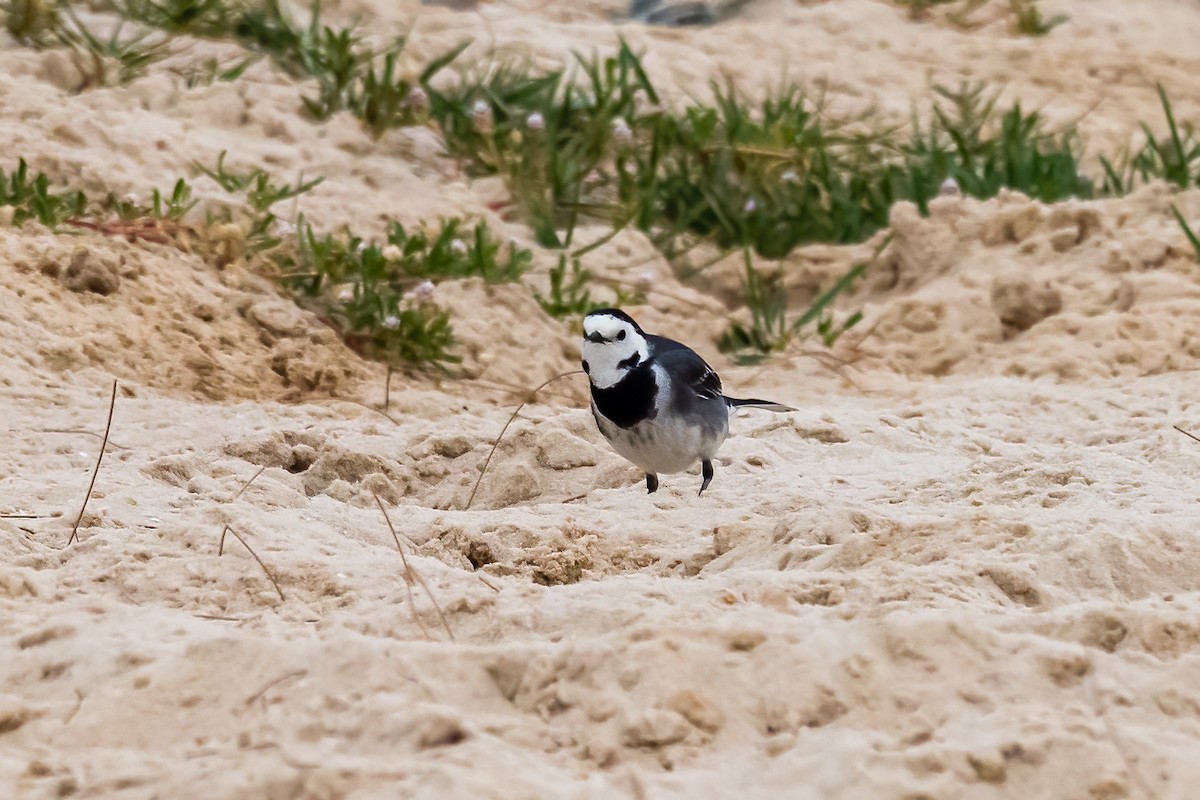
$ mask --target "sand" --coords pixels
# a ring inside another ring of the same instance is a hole
[[[635,313],[644,326],[689,340],[720,369],[731,392],[795,404],[797,413],[738,415],[709,492],[697,499],[698,474],[666,476],[657,495],[596,434],[578,375],[546,391],[512,426],[470,511],[463,509],[491,443],[526,388],[577,364],[571,325],[544,317],[525,286],[442,285],[437,298],[454,310],[469,381],[394,377],[388,418],[380,413],[385,375],[255,272],[157,244],[0,225],[0,797],[23,798],[999,798],[1194,798],[1200,771],[1200,446],[1171,427],[1200,431],[1200,270],[1168,207],[1200,220],[1200,196],[1151,185],[1124,199],[1042,205],[1021,196],[938,200],[926,220],[905,204],[893,209],[894,246],[840,310],[866,314],[833,352],[854,365],[834,372],[804,342],[760,368],[736,368],[715,351],[739,265],[719,264],[704,285],[683,284],[642,235],[623,233],[590,260],[600,275],[654,274],[656,287]],[[411,29],[414,65],[464,37],[549,63],[627,35],[659,82],[683,96],[725,73],[753,92],[790,78],[825,87],[838,104],[904,117],[936,84],[983,78],[1058,122],[1077,118],[1090,149],[1107,153],[1161,119],[1153,83],[1163,82],[1181,120],[1200,119],[1200,9],[1182,0],[1044,2],[1071,20],[1043,40],[1011,36],[998,10],[967,32],[869,0],[759,1],[712,29],[614,27],[618,3],[484,3],[474,11],[378,1],[328,4],[334,20],[365,19],[382,31]],[[489,210],[502,186],[461,175],[428,131],[394,131],[375,143],[347,116],[317,126],[299,116],[296,83],[262,63],[241,82],[188,89],[169,68],[233,50],[199,41],[132,85],[74,93],[69,61],[6,41],[0,48],[0,138],[10,156],[83,186],[144,193],[229,150],[232,164],[327,178],[298,208],[328,230],[349,221],[365,234],[454,214],[483,218],[504,236],[529,244],[528,229]],[[874,243],[801,248],[787,262],[797,303],[871,251]],[[113,379],[120,381],[110,443],[75,544],[66,546],[98,453]],[[381,496],[409,558],[407,571],[373,496]],[[80,271],[105,275],[106,295],[80,287]],[[202,200],[221,197],[214,183],[196,180]],[[553,258],[540,252],[534,285]]]

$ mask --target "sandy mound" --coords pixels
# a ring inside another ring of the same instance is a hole
[[[698,474],[667,476],[655,496],[595,432],[580,375],[557,383],[512,425],[470,510],[465,505],[495,436],[526,389],[577,364],[572,326],[544,316],[526,285],[444,284],[438,299],[454,311],[466,380],[393,375],[388,416],[380,413],[385,376],[266,278],[235,263],[223,268],[174,246],[0,225],[0,797],[342,798],[399,797],[1190,798],[1200,778],[1200,446],[1169,427],[1200,428],[1200,270],[1168,207],[1200,215],[1200,195],[1151,186],[1123,199],[1043,205],[1010,193],[986,202],[945,197],[924,220],[907,204],[893,208],[894,242],[844,306],[866,316],[833,352],[851,365],[837,374],[798,347],[762,368],[733,368],[714,347],[738,279],[738,264],[717,264],[702,283],[681,282],[642,235],[616,236],[591,264],[602,277],[656,281],[638,319],[697,344],[731,388],[797,405],[795,415],[739,415],[708,494],[697,500]],[[466,37],[548,61],[628,36],[658,80],[685,95],[725,72],[755,91],[788,76],[827,87],[837,102],[904,117],[932,83],[983,77],[1060,121],[1078,116],[1090,146],[1109,149],[1160,116],[1153,82],[1163,81],[1181,119],[1195,119],[1200,11],[1175,1],[1044,3],[1071,20],[1043,40],[1010,36],[1000,15],[975,31],[909,20],[902,10],[874,0],[792,3],[763,0],[712,29],[614,28],[615,3],[487,3],[470,13],[412,3],[331,3],[331,13],[411,35],[414,64]],[[298,116],[296,83],[262,62],[236,82],[190,88],[165,65],[128,86],[76,93],[67,61],[5,41],[0,51],[0,136],[35,167],[84,185],[125,192],[165,186],[223,150],[283,173],[327,176],[297,207],[329,231],[346,222],[373,236],[392,218],[407,225],[454,214],[472,216],[528,246],[529,230],[494,213],[496,182],[468,180],[425,131],[391,132],[376,144],[347,117],[316,125]],[[789,291],[799,303],[874,248],[804,247],[788,258]],[[120,381],[110,447],[74,546],[65,547],[95,462],[113,378]],[[382,498],[409,560],[406,568],[374,498]],[[542,287],[549,257],[542,252],[529,283]],[[203,202],[217,199],[216,186],[196,181]],[[189,57],[229,51],[199,42]]]

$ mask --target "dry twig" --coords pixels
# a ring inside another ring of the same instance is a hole
[[[411,589],[410,581],[415,580],[419,583],[429,597],[450,640],[455,638],[440,605],[421,575],[412,568],[408,561],[398,535],[382,502],[378,495],[373,493],[374,498],[394,539],[397,549],[400,554],[405,571],[405,582],[414,618],[425,634],[427,638],[432,638],[417,614],[414,596]]]
[[[281,600],[286,602],[285,596],[278,582],[272,573],[255,551],[251,548],[247,541],[234,529],[230,525],[225,525],[222,531],[221,538],[222,546],[226,532],[232,535],[241,543],[260,566],[272,584],[279,595]]]
[[[1200,443],[1200,438],[1193,434],[1185,430],[1178,426],[1172,426],[1175,430],[1196,441]]]
[[[263,466],[249,479],[241,487],[231,500],[230,502],[236,501],[265,470],[266,466]],[[218,550],[218,556],[223,555],[223,549],[225,538],[225,533],[231,530],[227,524],[221,534]]]
[[[112,386],[112,391],[107,421],[100,449],[85,498],[73,526],[67,545],[68,547],[78,539],[78,530],[95,484],[98,473],[107,445],[113,417],[118,386],[118,382],[114,380]]]
[[[507,430],[523,408],[532,401],[539,391],[555,381],[578,374],[583,374],[582,370],[577,370],[555,376],[547,380],[529,392],[527,396],[513,412],[503,427],[484,462],[479,475],[465,506],[464,510],[469,510],[484,476],[488,468],[496,450]]]

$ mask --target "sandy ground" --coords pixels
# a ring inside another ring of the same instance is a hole
[[[647,328],[677,331],[719,365],[730,390],[796,404],[795,415],[740,415],[709,492],[697,499],[698,474],[666,476],[656,496],[595,432],[580,383],[561,382],[512,427],[471,510],[461,510],[491,443],[524,388],[576,364],[570,326],[544,318],[526,287],[441,286],[473,380],[440,383],[396,377],[388,419],[377,412],[384,376],[260,277],[235,264],[221,270],[171,247],[0,225],[0,515],[0,541],[0,796],[116,798],[1071,798],[1194,798],[1200,769],[1200,445],[1170,428],[1200,429],[1200,270],[1167,208],[1200,218],[1200,195],[1150,186],[1123,200],[1041,206],[1020,196],[936,202],[929,220],[897,206],[892,249],[845,308],[863,307],[867,319],[840,346],[854,368],[834,374],[800,347],[762,369],[733,368],[714,352],[737,266],[717,267],[705,287],[682,286],[642,236],[621,235],[589,264],[602,273],[653,269],[660,283],[636,314]],[[965,33],[870,0],[752,3],[739,17],[707,31],[612,26],[616,3],[493,2],[472,13],[384,1],[335,4],[331,13],[413,33],[414,64],[464,37],[547,61],[627,35],[661,83],[685,93],[726,72],[753,91],[787,76],[827,86],[837,101],[904,116],[935,84],[982,77],[1060,121],[1078,118],[1092,148],[1111,149],[1160,117],[1153,82],[1164,83],[1181,119],[1200,119],[1200,8],[1183,0],[1044,2],[1071,21],[1043,40],[1009,37],[1001,20]],[[70,94],[71,67],[58,53],[0,46],[0,141],[40,169],[87,186],[146,192],[229,150],[240,163],[328,178],[299,208],[330,229],[347,221],[366,233],[450,214],[476,215],[523,242],[529,232],[488,212],[499,186],[461,178],[426,131],[396,131],[375,144],[346,117],[316,126],[297,114],[297,85],[261,64],[241,82],[188,89],[165,66],[127,87]],[[871,245],[801,249],[788,262],[798,300],[871,250]],[[65,546],[97,454],[114,378],[120,381],[110,447],[75,545]],[[422,584],[412,585],[372,493],[382,496]],[[117,277],[108,296],[71,288],[81,268]],[[233,535],[217,550],[227,524],[261,557],[277,587]],[[173,62],[197,61],[220,46],[196,44]]]

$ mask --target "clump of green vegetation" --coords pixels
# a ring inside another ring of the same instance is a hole
[[[1110,195],[1119,195],[1127,193],[1137,186],[1158,178],[1182,189],[1200,185],[1200,140],[1193,126],[1188,124],[1181,130],[1177,123],[1172,105],[1163,88],[1160,84],[1157,88],[1167,125],[1168,135],[1160,140],[1145,123],[1140,124],[1146,140],[1141,148],[1131,155],[1127,152],[1116,164],[1104,157],[1100,158],[1105,174],[1104,192]]]
[[[455,342],[448,314],[434,303],[435,282],[447,279],[477,276],[491,282],[518,281],[533,260],[530,252],[512,245],[504,246],[495,240],[485,223],[479,223],[468,233],[462,220],[446,220],[436,232],[407,232],[399,223],[391,222],[384,242],[367,241],[352,234],[319,236],[306,221],[300,220],[295,256],[282,260],[284,284],[293,287],[333,323],[347,341],[373,357],[412,365],[441,367],[461,360],[452,352]]]
[[[278,0],[267,0],[253,5],[228,4],[222,0],[129,0],[118,9],[124,18],[175,35],[186,34],[203,38],[232,39],[254,52],[270,58],[280,68],[295,77],[315,79],[317,95],[302,97],[303,108],[310,117],[321,121],[342,110],[352,111],[377,138],[388,128],[415,123],[423,109],[420,102],[412,96],[413,84],[399,75],[397,63],[406,41],[401,36],[377,53],[366,46],[360,32],[354,27],[333,27],[323,23],[321,2],[313,3],[307,25],[298,24],[285,11]],[[191,78],[197,82],[236,79],[252,62],[251,58],[223,67],[213,62]]]
[[[959,0],[896,0],[897,4],[907,9],[908,13],[910,19],[923,19],[928,16],[930,12],[934,7],[956,2]]]
[[[127,83],[144,75],[149,66],[168,55],[169,40],[144,31],[127,36],[123,22],[118,24],[107,37],[97,36],[79,17],[69,3],[50,0],[9,0],[0,4],[0,10],[6,13],[6,28],[19,41],[38,48],[58,46],[66,47],[82,77],[81,84],[74,88],[80,92],[92,87]]]
[[[282,223],[272,210],[277,203],[297,197],[310,191],[325,180],[321,176],[308,181],[300,180],[295,184],[277,184],[270,174],[258,168],[240,172],[225,167],[226,151],[221,151],[213,169],[193,161],[193,166],[200,172],[210,178],[228,193],[242,195],[250,211],[246,235],[246,246],[251,252],[262,253],[273,250],[281,245],[282,241],[276,233]],[[222,220],[231,221],[234,217],[233,209],[227,207],[218,214]]]
[[[602,302],[593,297],[590,288],[595,279],[593,274],[583,266],[579,257],[570,257],[565,253],[561,253],[556,266],[550,269],[548,275],[550,284],[548,293],[544,295],[535,289],[534,295],[545,312],[551,316],[560,319],[577,319],[599,306],[619,306],[639,304],[645,300],[644,292],[637,289],[632,290],[617,284],[611,286],[613,298]]]
[[[613,179],[607,165],[623,145],[623,138],[640,103],[658,104],[659,98],[632,50],[622,41],[615,56],[603,59],[578,59],[579,76],[560,69],[538,73],[525,64],[503,63],[477,75],[469,75],[450,89],[439,89],[429,84],[427,71],[422,83],[429,100],[431,117],[443,133],[449,151],[466,162],[475,174],[499,174],[509,182],[515,202],[530,223],[540,244],[555,248],[568,246],[579,213],[611,213],[612,206],[597,202],[593,194]]]
[[[0,168],[0,206],[13,207],[13,222],[18,226],[31,219],[55,230],[69,220],[82,216],[87,208],[88,202],[86,195],[80,190],[56,192],[51,189],[48,175],[40,172],[31,176],[25,158],[20,158],[16,169],[8,176]]]
[[[1200,263],[1200,238],[1188,223],[1182,214],[1174,204],[1171,208],[1172,213],[1193,248],[1196,261]]]
[[[192,187],[182,178],[177,180],[170,195],[165,194],[156,189],[152,189],[150,205],[143,205],[131,198],[121,198],[110,191],[102,205],[102,209],[114,211],[120,220],[127,221],[150,218],[178,222],[199,203],[192,196]]]
[[[275,185],[270,174],[256,167],[246,172],[236,172],[226,168],[224,161],[228,151],[222,151],[218,156],[215,166],[210,169],[197,162],[193,162],[194,167],[212,179],[227,192],[245,194],[247,201],[254,210],[262,212],[268,211],[274,204],[307,193],[324,181],[323,177],[301,182],[294,186],[289,184]]]
[[[1080,144],[1074,130],[1048,131],[1038,111],[1025,113],[1018,103],[1001,114],[997,110],[997,94],[987,95],[983,86],[979,84],[954,91],[938,86],[934,91],[948,103],[934,106],[934,120],[926,131],[914,124],[915,133],[912,143],[906,147],[908,164],[914,179],[912,197],[925,214],[927,201],[936,195],[937,189],[946,178],[953,178],[964,194],[985,199],[995,196],[1002,188],[1014,189],[1043,202],[1051,203],[1070,197],[1088,198],[1093,194],[1092,182],[1082,175],[1079,158]]]
[[[721,352],[731,353],[740,364],[755,363],[773,353],[785,350],[790,342],[811,326],[827,347],[831,347],[842,335],[860,322],[863,316],[860,310],[837,322],[831,311],[832,303],[842,294],[850,289],[888,245],[892,239],[889,235],[876,250],[870,261],[855,265],[816,298],[805,311],[793,320],[788,320],[787,296],[782,284],[782,271],[765,276],[755,268],[747,253],[743,286],[751,318],[748,326],[733,321],[717,342]]]
[[[1066,22],[1068,18],[1063,15],[1056,15],[1048,19],[1043,16],[1036,0],[1010,0],[1010,5],[1014,18],[1014,28],[1019,33],[1030,36],[1041,36],[1045,35],[1058,26]]]

